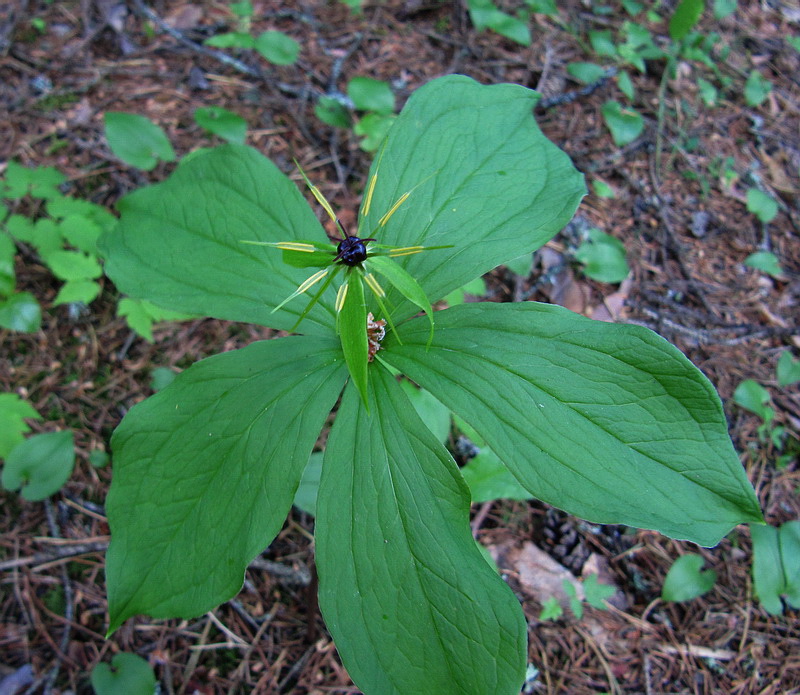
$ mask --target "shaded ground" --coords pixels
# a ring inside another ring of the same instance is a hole
[[[552,300],[591,315],[605,305],[616,320],[643,323],[675,343],[707,374],[722,395],[735,444],[771,524],[800,518],[800,474],[796,457],[778,470],[774,444],[758,438],[759,419],[732,404],[732,391],[746,377],[770,387],[777,420],[792,438],[800,434],[800,397],[796,388],[777,389],[774,364],[784,348],[799,348],[800,248],[798,241],[798,171],[800,167],[800,56],[783,38],[798,32],[796,4],[740,2],[737,14],[718,23],[707,17],[700,27],[721,33],[721,44],[732,49],[718,70],[735,81],[714,110],[702,106],[696,80],[708,70],[687,62],[666,86],[664,133],[658,137],[657,119],[662,61],[653,61],[645,75],[631,72],[646,131],[628,147],[616,147],[604,126],[599,107],[609,98],[623,100],[613,80],[572,101],[536,110],[543,131],[568,152],[590,181],[600,179],[616,190],[615,198],[586,197],[578,216],[624,241],[633,273],[622,287],[592,283],[564,268],[581,227],[574,224],[538,255],[533,274],[520,280],[500,268],[487,277],[489,301]],[[167,176],[172,164],[142,174],[116,161],[103,141],[102,114],[108,110],[137,111],[164,126],[180,156],[209,141],[191,119],[197,106],[222,105],[242,115],[250,125],[248,141],[289,173],[297,156],[337,209],[356,211],[370,159],[351,132],[326,127],[313,114],[315,100],[358,75],[390,80],[401,102],[418,86],[439,75],[460,71],[484,83],[517,82],[554,97],[579,88],[566,73],[566,63],[598,59],[584,50],[587,30],[618,27],[625,16],[617,4],[609,16],[590,13],[590,3],[559,2],[559,19],[535,15],[532,47],[521,47],[491,33],[476,33],[461,3],[394,1],[371,5],[359,17],[337,2],[256,3],[255,30],[281,29],[303,44],[299,64],[277,68],[248,53],[239,54],[250,74],[174,38],[142,18],[138,2],[117,5],[108,0],[46,3],[28,0],[0,17],[0,163],[13,158],[29,166],[53,165],[69,175],[68,192],[108,206],[129,190]],[[208,320],[161,326],[152,345],[136,337],[115,314],[117,296],[109,281],[102,296],[79,315],[51,305],[59,284],[31,254],[18,256],[18,288],[32,291],[46,308],[42,331],[27,336],[0,331],[0,389],[24,395],[46,418],[35,431],[73,428],[80,459],[70,483],[47,504],[26,502],[3,491],[0,518],[0,677],[29,663],[39,680],[30,691],[91,693],[87,673],[118,650],[147,656],[166,693],[358,693],[347,678],[317,610],[314,585],[305,585],[312,564],[313,518],[295,511],[263,558],[286,569],[283,577],[271,566],[250,568],[242,594],[210,615],[188,622],[131,620],[107,642],[103,555],[108,531],[102,507],[112,470],[90,467],[87,453],[107,446],[111,432],[129,407],[151,393],[150,376],[154,366],[184,368],[200,358],[270,336],[266,329]],[[714,550],[704,550],[651,533],[592,527],[536,504],[499,501],[474,509],[478,539],[508,552],[531,540],[580,574],[590,555],[620,590],[620,608],[589,609],[582,620],[539,621],[541,604],[525,593],[514,566],[507,567],[530,622],[531,693],[800,693],[800,627],[796,612],[770,618],[752,595],[749,531],[740,526]],[[664,576],[676,556],[699,551],[720,577],[710,594],[686,604],[663,604],[659,598]],[[224,3],[158,3],[151,8],[194,43],[226,28],[231,20]],[[745,190],[757,184],[779,201],[779,215],[766,227],[745,209]],[[744,79],[755,66],[775,87],[761,107],[748,107],[742,97]],[[786,271],[778,280],[741,265],[748,253],[772,249]],[[45,21],[43,32],[30,23],[33,17]],[[663,22],[649,27],[665,37]]]

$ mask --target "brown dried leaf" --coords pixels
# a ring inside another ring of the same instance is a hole
[[[583,599],[584,594],[582,585],[571,572],[560,564],[549,555],[530,542],[526,542],[522,546],[509,549],[503,556],[503,566],[512,571],[516,574],[522,591],[527,596],[542,605],[553,596],[564,608],[568,607],[570,598],[564,590],[563,581],[567,581],[575,587],[578,598]]]

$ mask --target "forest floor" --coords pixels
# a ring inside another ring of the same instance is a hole
[[[800,11],[796,2],[740,0],[735,14],[717,20],[708,7],[697,29],[705,36],[718,32],[711,66],[683,58],[662,83],[666,60],[647,59],[644,73],[616,58],[598,56],[587,37],[592,30],[619,35],[633,18],[618,4],[556,0],[558,15],[532,14],[528,47],[472,25],[465,3],[412,0],[369,1],[360,15],[338,1],[254,2],[253,31],[282,30],[302,44],[299,60],[289,66],[272,66],[251,50],[222,49],[242,65],[223,61],[200,46],[204,39],[228,29],[235,21],[225,2],[154,2],[147,17],[140,0],[25,0],[0,7],[0,175],[11,158],[28,167],[54,166],[66,175],[65,192],[113,209],[120,196],[169,175],[174,162],[143,173],[117,160],[104,140],[103,115],[110,110],[142,113],[165,129],[179,157],[210,141],[192,119],[198,106],[223,106],[249,123],[247,141],[290,174],[296,156],[337,209],[357,210],[370,160],[353,131],[329,127],[314,115],[319,96],[345,90],[348,80],[360,75],[390,82],[400,107],[413,90],[439,75],[462,72],[485,84],[512,82],[538,90],[545,96],[534,114],[546,135],[569,154],[591,187],[575,222],[538,253],[527,278],[498,268],[486,277],[485,301],[550,301],[595,318],[647,325],[675,344],[707,375],[721,395],[735,446],[771,525],[800,518],[800,395],[796,386],[778,387],[775,363],[784,350],[800,351],[800,53],[785,38],[800,35]],[[307,568],[313,567],[313,517],[296,510],[248,576],[238,598],[193,621],[131,619],[109,641],[103,566],[109,532],[102,506],[114,468],[89,465],[89,452],[107,449],[111,433],[129,407],[151,394],[154,368],[183,369],[197,360],[265,337],[263,328],[208,319],[158,325],[152,344],[136,335],[116,313],[117,293],[107,278],[100,297],[84,308],[52,305],[60,284],[33,253],[17,254],[17,289],[33,292],[44,308],[41,330],[25,334],[0,329],[0,391],[23,395],[45,419],[31,423],[35,432],[73,429],[79,460],[67,485],[47,502],[26,502],[15,493],[0,491],[0,695],[28,692],[92,693],[87,674],[120,650],[148,658],[164,694],[356,693],[323,623]],[[525,693],[800,694],[800,622],[797,610],[769,616],[753,593],[749,529],[737,526],[716,548],[704,549],[651,532],[589,525],[537,502],[495,501],[473,507],[475,537],[496,551],[528,617],[530,674]],[[525,572],[542,571],[539,548],[579,577],[595,573],[618,590],[607,608],[541,621],[543,597],[521,580]],[[581,230],[593,226],[623,241],[632,273],[618,286],[588,280],[573,261]],[[672,561],[688,552],[699,553],[718,578],[711,592],[686,603],[665,603],[659,595]],[[766,434],[759,417],[734,404],[733,391],[746,378],[766,386],[783,436]],[[611,99],[631,105],[644,119],[644,131],[628,145],[615,145],[600,110]],[[595,62],[629,73],[636,96],[628,100],[613,75],[583,92],[566,67],[575,62]],[[747,209],[747,190],[757,187],[777,202],[777,215],[767,224]],[[662,48],[669,44],[667,21],[674,3],[660,4],[661,19],[636,15]],[[742,264],[753,251],[773,251],[784,271],[776,277]],[[758,105],[744,86],[753,69],[773,85]],[[715,106],[704,104],[700,80],[719,86]],[[282,565],[283,577],[262,560]],[[499,2],[511,11],[524,3]]]

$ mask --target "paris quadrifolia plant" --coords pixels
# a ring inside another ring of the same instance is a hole
[[[334,407],[337,411],[326,441],[316,509],[315,546],[320,608],[349,676],[368,695],[423,693],[470,695],[518,694],[526,672],[527,623],[513,592],[482,554],[469,531],[470,494],[453,459],[416,413],[396,379],[400,373],[426,389],[476,431],[526,491],[539,499],[596,523],[625,523],[711,547],[738,523],[762,521],[758,503],[728,436],[721,404],[711,384],[676,348],[645,328],[592,321],[556,306],[533,303],[471,303],[433,312],[433,303],[493,268],[541,247],[569,221],[585,191],[583,178],[565,154],[542,135],[531,114],[538,95],[518,85],[482,86],[465,76],[447,76],[416,90],[394,123],[368,175],[357,227],[351,236],[339,223],[333,207],[311,186],[336,231],[329,238],[297,185],[258,152],[233,143],[186,159],[169,178],[120,200],[121,223],[101,239],[108,274],[123,292],[175,311],[258,324],[301,334],[265,340],[199,361],[155,395],[132,408],[112,437],[114,480],[106,503],[112,538],[106,562],[111,633],[132,615],[190,618],[236,595],[249,562],[266,548],[281,528],[310,455]]]
[[[335,311],[342,349],[351,379],[361,395],[365,408],[370,409],[367,395],[368,365],[375,356],[385,335],[385,327],[387,322],[396,336],[397,331],[383,298],[387,295],[374,273],[380,275],[406,299],[426,313],[430,323],[428,347],[433,339],[433,310],[425,291],[407,271],[390,259],[437,249],[452,248],[452,245],[427,246],[417,245],[398,247],[375,243],[377,238],[362,236],[362,224],[369,214],[372,198],[380,169],[380,157],[367,189],[357,236],[347,234],[331,205],[297,165],[309,189],[328,215],[341,237],[330,237],[336,244],[304,240],[291,240],[279,242],[257,241],[243,241],[250,244],[277,248],[283,250],[283,263],[299,268],[318,267],[322,268],[308,278],[290,295],[273,309],[273,313],[295,298],[322,283],[290,330],[294,331],[343,269],[346,277],[336,293]],[[413,189],[402,194],[379,220],[371,234],[382,230],[394,214],[412,193]],[[368,313],[364,295],[364,282],[370,290],[384,318],[376,321],[372,313]]]

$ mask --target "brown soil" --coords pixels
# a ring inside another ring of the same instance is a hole
[[[608,99],[625,100],[611,81],[576,99],[536,110],[546,135],[568,152],[590,182],[599,179],[614,187],[615,198],[586,197],[578,215],[624,242],[633,273],[620,289],[562,273],[556,286],[540,280],[541,267],[551,265],[541,253],[532,277],[519,281],[500,269],[487,277],[491,299],[559,301],[586,314],[607,309],[619,320],[648,325],[673,342],[708,375],[723,397],[734,443],[772,525],[800,518],[800,470],[796,456],[775,466],[781,451],[758,437],[759,418],[732,404],[733,389],[746,377],[766,385],[789,442],[800,437],[800,398],[797,387],[777,388],[776,359],[785,348],[799,348],[800,259],[798,194],[800,162],[800,55],[783,38],[799,32],[797,4],[740,0],[737,15],[716,22],[707,10],[700,29],[719,32],[730,53],[717,67],[734,82],[713,110],[701,105],[696,78],[711,71],[686,61],[667,84],[663,133],[656,128],[663,61],[652,61],[646,75],[631,71],[646,132],[629,146],[616,147],[604,126],[599,107]],[[336,208],[356,211],[370,159],[351,132],[331,129],[313,116],[315,98],[359,75],[389,80],[402,103],[415,88],[442,74],[462,72],[484,83],[517,82],[553,98],[580,88],[565,71],[569,62],[597,60],[578,43],[590,29],[616,29],[628,17],[614,1],[612,15],[593,15],[589,1],[558,0],[559,19],[538,15],[531,21],[533,44],[525,48],[471,26],[465,3],[410,0],[371,1],[360,17],[339,2],[256,2],[254,30],[280,29],[303,44],[299,63],[275,68],[249,52],[238,53],[246,72],[196,48],[197,43],[228,26],[232,19],[223,2],[184,3],[159,0],[149,7],[194,45],[167,34],[141,15],[142,2],[21,0],[0,9],[0,168],[11,157],[29,166],[54,165],[69,177],[68,192],[111,207],[126,192],[166,176],[174,164],[143,174],[117,161],[104,141],[102,117],[107,110],[141,112],[164,127],[180,156],[209,141],[191,118],[197,106],[221,105],[243,115],[250,127],[247,141],[289,172],[293,155],[302,161]],[[42,330],[29,336],[0,331],[0,390],[18,392],[46,417],[33,430],[73,429],[80,461],[68,485],[47,503],[26,503],[14,493],[0,492],[0,678],[30,664],[36,681],[18,692],[92,693],[87,677],[94,665],[123,650],[149,658],[165,693],[356,693],[325,629],[305,570],[313,565],[313,519],[295,510],[263,558],[284,567],[284,577],[268,565],[250,567],[243,593],[211,614],[189,621],[130,620],[107,642],[103,635],[107,624],[103,561],[108,531],[102,506],[112,472],[89,465],[88,452],[108,445],[110,434],[128,408],[151,393],[150,374],[156,366],[185,368],[197,359],[270,336],[264,328],[207,320],[159,326],[154,345],[135,336],[115,314],[117,296],[107,279],[102,296],[80,315],[52,305],[59,284],[34,257],[18,257],[18,288],[33,292],[45,308]],[[539,621],[542,605],[520,593],[530,624],[530,661],[537,668],[526,693],[717,693],[775,695],[800,692],[800,628],[797,611],[769,617],[753,595],[749,530],[739,526],[715,549],[705,550],[645,531],[598,530],[533,503],[497,502],[475,508],[478,539],[490,546],[518,547],[528,540],[551,550],[572,530],[564,562],[595,552],[620,590],[623,608],[589,609],[582,620]],[[720,577],[711,593],[685,604],[662,603],[659,592],[672,561],[684,552],[700,552]],[[764,226],[745,207],[745,190],[756,183],[780,201],[777,219]],[[757,108],[745,104],[743,81],[754,66],[775,85],[767,100]],[[767,248],[777,253],[785,272],[777,280],[741,264],[750,252]],[[574,248],[575,230],[569,228],[547,247],[559,259]],[[729,156],[734,179],[726,181],[719,166]],[[30,23],[33,17],[44,20],[43,32]],[[665,37],[665,23],[650,28]]]

